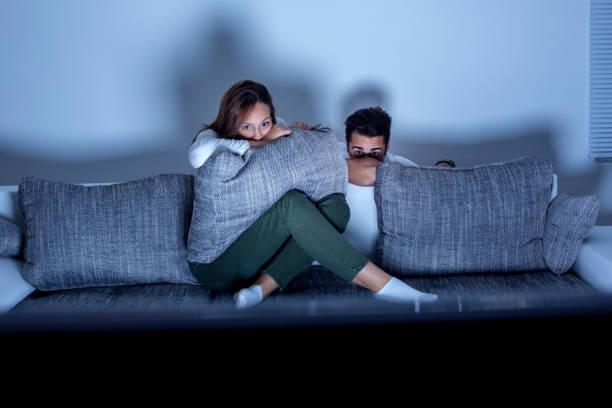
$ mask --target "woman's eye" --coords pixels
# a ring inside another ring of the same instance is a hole
[[[267,127],[268,126],[270,122],[268,121],[266,121],[262,123],[263,128],[264,127]]]
[[[243,125],[242,128],[244,130],[248,130],[250,129],[250,125]]]

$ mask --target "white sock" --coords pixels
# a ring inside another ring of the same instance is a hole
[[[235,306],[239,309],[250,307],[255,305],[259,303],[263,300],[263,295],[261,287],[258,285],[253,285],[249,287],[241,289],[241,290],[234,294],[233,298],[235,302]]]
[[[422,292],[408,285],[399,279],[392,277],[390,281],[378,292],[373,295],[377,298],[384,300],[400,302],[411,302],[416,300],[425,302],[437,300],[438,295]]]

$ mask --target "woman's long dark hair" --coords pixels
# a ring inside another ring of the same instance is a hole
[[[198,131],[192,142],[196,140],[199,133],[205,130],[210,129],[214,130],[220,138],[235,139],[239,139],[238,130],[241,121],[245,114],[258,102],[266,103],[270,110],[270,117],[273,124],[276,124],[275,110],[270,93],[263,84],[250,80],[241,80],[230,87],[224,94],[221,101],[218,114],[214,122],[205,126]]]

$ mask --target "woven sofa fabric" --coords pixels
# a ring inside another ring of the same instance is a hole
[[[213,301],[212,293],[204,287],[189,284],[161,283],[159,284],[131,285],[90,287],[51,291],[35,291],[10,311],[13,312],[41,312],[45,313],[64,312],[111,311],[136,312],[160,312],[172,310],[177,311],[188,309],[196,309],[204,313]]]
[[[21,253],[23,241],[23,236],[21,228],[17,225],[2,217],[0,217],[0,256],[13,257],[18,257]]]
[[[547,214],[545,234],[543,239],[545,260],[549,269],[558,274],[566,273],[575,262],[581,245],[591,227],[595,225],[600,206],[598,195],[581,195],[564,192],[560,194],[550,203]]]
[[[250,149],[242,156],[225,150],[217,152],[198,170],[195,181],[195,198],[193,216],[188,239],[188,257],[190,262],[210,263],[220,255],[260,216],[289,190],[296,189],[304,193],[314,201],[333,193],[345,194],[348,180],[348,171],[342,148],[331,130],[310,130],[292,129],[292,134],[264,146]]]
[[[571,272],[561,275],[537,272],[500,274],[465,274],[405,277],[403,281],[420,290],[440,295],[440,300],[431,306],[440,311],[454,311],[459,304],[463,311],[556,306],[548,300],[561,299],[564,305],[568,300],[580,296],[590,299],[597,295],[597,290]],[[149,312],[162,313],[196,312],[199,320],[204,316],[213,317],[227,325],[228,305],[233,310],[232,292],[213,293],[202,286],[166,284],[96,287],[54,291],[34,292],[7,313],[11,314],[54,313],[89,312]],[[285,318],[297,304],[300,310],[306,310],[310,319],[315,314],[328,313],[324,305],[327,300],[341,301],[344,316],[360,311],[373,299],[370,291],[357,285],[349,285],[331,271],[319,266],[315,266],[292,281],[285,290],[273,292],[259,307],[251,309],[255,317],[263,318],[280,315]],[[376,308],[395,307],[391,302],[379,302]]]
[[[522,157],[511,161],[480,165],[468,168],[444,168],[425,166],[412,167],[396,163],[384,163],[379,165],[375,185],[375,199],[377,206],[379,229],[376,262],[384,269],[399,276],[490,272],[497,273],[547,270],[542,249],[547,205],[552,186],[552,169],[549,161],[532,157]]]
[[[39,290],[50,290],[97,286],[108,286],[167,282],[198,284],[189,271],[187,260],[187,234],[193,207],[193,190],[194,176],[182,174],[164,174],[156,176],[112,185],[84,186],[45,180],[33,177],[24,178],[19,186],[18,195],[19,203],[24,216],[25,233],[24,254],[25,264],[22,273],[25,280]]]

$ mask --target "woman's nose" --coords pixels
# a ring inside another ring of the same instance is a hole
[[[264,138],[265,134],[260,127],[257,127],[255,131],[255,139],[258,140],[262,140]]]

